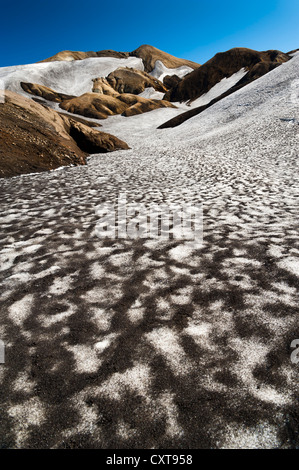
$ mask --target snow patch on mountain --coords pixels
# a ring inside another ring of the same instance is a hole
[[[20,82],[26,82],[35,83],[49,87],[58,92],[78,96],[92,91],[93,83],[92,78],[105,77],[115,70],[120,67],[130,67],[144,71],[144,66],[141,58],[131,57],[122,59],[107,57],[91,58],[78,61],[59,61],[6,67],[0,68],[0,80],[4,88],[21,94],[28,97],[28,94],[20,87]]]
[[[163,82],[163,78],[168,75],[176,75],[180,78],[182,78],[194,70],[190,67],[186,66],[182,66],[177,68],[168,68],[159,60],[158,59],[155,63],[155,67],[154,68],[150,74],[151,75]]]
[[[144,98],[151,99],[157,99],[162,100],[165,94],[166,93],[156,91],[153,87],[148,87],[141,93],[138,95]]]
[[[206,93],[195,100],[191,104],[192,107],[198,107],[203,106],[209,103],[214,99],[218,97],[227,91],[238,83],[248,72],[245,68],[239,69],[239,71],[227,78],[227,77],[224,78],[213,87]]]

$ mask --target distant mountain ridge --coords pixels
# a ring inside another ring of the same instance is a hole
[[[120,126],[124,118],[129,119],[135,115],[134,124],[137,128],[142,119],[137,116],[154,111],[158,112],[147,119],[160,129],[177,126],[290,60],[298,53],[298,48],[286,54],[278,50],[256,51],[245,48],[236,48],[217,54],[203,65],[175,57],[152,46],[143,45],[131,52],[121,52],[106,50],[95,52],[63,51],[39,63],[0,68],[0,79],[8,97],[0,106],[0,116],[3,135],[0,152],[4,159],[0,168],[0,177],[50,169],[69,164],[85,164],[87,153],[97,153],[128,149],[128,145],[116,137],[90,128],[90,126],[101,126],[99,120],[109,120],[112,115]],[[48,129],[44,137],[39,138],[45,125]],[[23,109],[24,120],[18,115],[18,109]],[[61,125],[56,129],[53,125],[56,121]],[[113,132],[118,133],[118,128],[114,127]],[[87,122],[85,117],[95,120]],[[59,139],[59,147],[54,143]]]
[[[75,51],[62,51],[49,58],[42,60],[41,62],[61,61],[82,60],[87,58],[108,57],[120,58],[137,57],[142,59],[144,66],[146,72],[150,72],[154,69],[156,61],[158,60],[162,61],[165,66],[169,68],[177,68],[181,66],[187,66],[193,69],[199,68],[200,64],[185,59],[181,59],[149,45],[142,45],[132,52],[119,52],[112,50],[102,50],[97,52],[91,51],[87,52]]]

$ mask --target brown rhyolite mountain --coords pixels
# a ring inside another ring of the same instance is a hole
[[[193,69],[199,68],[200,64],[173,56],[154,47],[149,45],[143,45],[131,52],[119,52],[111,50],[102,50],[97,52],[91,51],[87,52],[75,51],[62,51],[40,62],[63,61],[82,60],[87,58],[98,57],[112,57],[117,58],[138,57],[142,59],[144,65],[145,71],[149,73],[154,69],[156,61],[158,60],[162,61],[165,66],[169,68],[175,68],[186,65]]]
[[[53,169],[66,165],[85,165],[87,153],[100,153],[129,148],[127,144],[114,136],[92,129],[89,123],[84,124],[72,117],[66,116],[13,92],[7,91],[5,95],[5,102],[0,105],[0,177],[5,177]]]
[[[161,61],[168,68],[177,68],[183,66],[187,66],[193,69],[197,69],[200,65],[200,64],[187,60],[175,57],[150,45],[142,45],[128,55],[138,57],[142,59],[144,66],[146,72],[151,72],[154,68],[157,60]]]
[[[163,79],[163,83],[167,89],[167,90],[171,90],[169,89],[173,88],[178,85],[178,83],[183,79],[175,75],[166,75]]]
[[[290,56],[279,51],[273,50],[260,52],[244,48],[235,48],[225,52],[216,54],[213,58],[186,76],[175,86],[166,93],[165,99],[175,102],[192,101],[206,93],[214,86],[224,78],[228,78],[244,67],[248,72],[243,81],[244,85],[260,77],[290,59]]]
[[[125,58],[129,57],[129,52],[119,52],[112,50],[104,50],[96,52],[92,51],[87,52],[79,51],[74,51],[66,50],[58,53],[50,57],[38,62],[40,63],[47,62],[60,61],[64,61],[83,60],[88,58],[107,57],[121,58]]]

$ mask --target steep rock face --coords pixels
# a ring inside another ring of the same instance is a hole
[[[289,60],[289,56],[279,51],[272,51],[260,52],[249,49],[241,48],[235,48],[226,52],[217,54],[211,59],[203,65],[186,76],[165,95],[165,99],[174,102],[192,101],[206,93],[215,85],[220,82],[223,78],[227,78],[244,68],[249,72],[242,81],[243,86],[270,71],[274,68]]]
[[[185,65],[194,69],[200,67],[200,64],[187,60],[178,58],[156,48],[152,46],[148,45],[142,45],[135,50],[130,53],[130,56],[140,57],[143,61],[146,72],[150,73],[154,69],[156,61],[159,60],[168,68],[177,68]]]
[[[5,102],[0,105],[0,177],[8,177],[27,173],[44,171],[57,168],[66,165],[85,165],[87,152],[99,153],[128,148],[127,144],[113,136],[91,129],[88,125],[58,113],[29,99],[8,90],[5,94]]]
[[[157,91],[166,93],[167,89],[157,78],[151,77],[148,73],[138,70],[132,68],[122,67],[117,69],[113,72],[107,76],[107,80],[111,87],[119,93],[124,93],[139,94],[143,92],[145,88],[152,87]]]

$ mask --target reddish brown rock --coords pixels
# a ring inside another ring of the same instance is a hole
[[[128,148],[127,144],[108,134],[100,132],[89,127],[89,126],[37,103],[32,100],[7,90],[5,94],[5,102],[0,104],[0,177],[7,177],[34,172],[38,172],[57,168],[66,165],[85,165],[87,153],[99,153]]]

